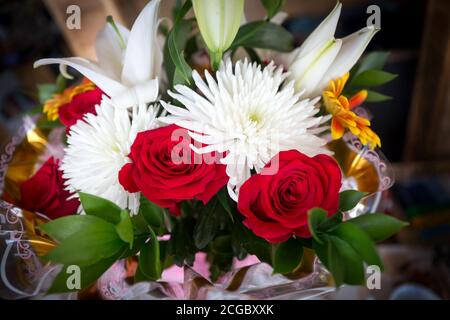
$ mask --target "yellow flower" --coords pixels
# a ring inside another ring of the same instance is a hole
[[[71,102],[74,96],[85,92],[90,91],[96,88],[95,84],[88,80],[89,79],[84,79],[80,85],[70,87],[66,89],[61,93],[55,94],[51,99],[47,100],[43,107],[43,111],[47,116],[48,121],[56,121],[58,118],[58,111],[60,107]]]
[[[344,134],[346,127],[353,134],[359,138],[362,144],[367,145],[372,149],[376,147],[376,146],[381,147],[381,141],[377,134],[370,129],[370,121],[357,115],[350,110],[360,105],[366,100],[368,92],[365,90],[361,90],[349,99],[341,94],[346,83],[349,77],[349,73],[346,73],[343,77],[330,81],[327,89],[322,93],[326,111],[332,115],[331,128],[331,132],[333,140],[341,138]]]

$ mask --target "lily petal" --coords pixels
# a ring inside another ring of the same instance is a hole
[[[332,65],[325,75],[321,82],[319,89],[325,88],[329,81],[340,77],[351,69],[356,63],[361,56],[373,37],[379,30],[373,26],[368,26],[342,39],[342,46],[340,51]]]
[[[158,79],[154,79],[143,83],[141,83],[130,88],[126,88],[121,92],[111,97],[111,101],[117,108],[126,109],[133,106],[150,102],[156,100],[158,96],[159,87],[159,83]]]
[[[104,28],[100,30],[97,34],[95,45],[98,63],[102,70],[111,77],[119,81],[121,76],[124,53],[124,49],[121,45],[119,36],[114,28],[108,23],[107,23]],[[120,36],[126,44],[129,36],[129,30],[117,23],[116,24],[117,28],[120,33]]]
[[[154,68],[153,75],[154,78],[161,76],[162,72],[163,64],[163,49],[165,42],[166,38],[161,35],[159,36],[155,35],[155,49],[153,53],[153,64]],[[162,18],[158,20],[156,28],[158,31],[160,24],[166,19]]]
[[[321,23],[308,37],[303,43],[297,53],[297,56],[300,57],[308,53],[322,43],[329,41],[334,38],[334,36],[341,11],[342,5],[339,1],[331,12]]]
[[[72,57],[70,58],[55,58],[43,59],[39,60],[34,63],[34,68],[36,68],[44,65],[55,64],[61,64],[69,66],[75,69],[79,72],[84,76],[94,83],[104,92],[110,97],[123,91],[127,88],[119,82],[111,78],[95,63],[83,58]]]
[[[142,11],[135,22],[130,33],[126,50],[122,75],[122,81],[125,85],[130,86],[145,82],[156,77],[156,72],[157,67],[155,65],[154,52],[157,47],[157,41],[156,37],[157,33],[158,15],[160,0],[151,0]]]
[[[313,93],[315,89],[323,77],[323,76],[335,59],[341,47],[342,41],[338,39],[334,41],[334,39],[322,44],[300,59],[296,60],[290,69],[291,74],[289,79],[295,79],[295,91],[305,90],[304,97],[313,97],[318,94]]]

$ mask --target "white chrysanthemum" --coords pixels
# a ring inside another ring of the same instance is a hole
[[[127,164],[131,146],[138,133],[150,129],[156,128],[158,123],[157,117],[158,109],[153,106],[147,107],[144,103],[129,110],[121,108],[116,108],[108,98],[104,96],[100,106],[96,106],[97,115],[88,114],[81,120],[71,127],[68,137],[68,146],[65,150],[65,155],[62,162],[61,169],[66,180],[66,189],[72,192],[83,192],[95,195],[110,200],[123,209],[129,208],[133,214],[138,212],[140,193],[128,193],[121,185],[118,180],[118,174],[123,165]]]
[[[206,146],[200,148],[190,145],[196,153],[219,152],[228,152],[221,162],[227,165],[226,171],[229,177],[228,189],[231,196],[236,200],[238,188],[249,178],[252,168],[259,172],[277,152],[295,149],[310,156],[324,153],[329,154],[325,147],[326,141],[316,135],[327,129],[322,125],[329,117],[316,117],[318,110],[314,105],[321,98],[300,100],[302,92],[295,94],[293,81],[281,87],[288,74],[283,72],[282,67],[277,68],[271,63],[262,70],[260,66],[243,61],[239,61],[233,66],[230,60],[226,60],[216,74],[217,81],[206,71],[206,84],[195,70],[193,78],[200,94],[185,86],[175,86],[178,93],[168,92],[171,96],[182,103],[186,109],[163,103],[164,108],[173,115],[161,120],[168,123],[174,123],[189,130],[190,137]]]

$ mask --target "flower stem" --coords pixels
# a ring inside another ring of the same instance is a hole
[[[210,52],[210,54],[211,66],[213,71],[217,71],[219,69],[223,54],[223,53],[219,51],[217,52]]]

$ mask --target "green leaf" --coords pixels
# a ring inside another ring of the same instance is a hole
[[[313,208],[308,211],[308,226],[311,233],[313,237],[317,242],[321,243],[322,241],[319,236],[318,233],[318,228],[321,223],[326,220],[328,212],[320,208]]]
[[[244,25],[240,28],[230,49],[235,49],[238,47],[247,47],[254,48],[269,49],[281,52],[290,52],[293,48],[293,35],[279,25],[270,22],[262,21],[256,21]]]
[[[146,221],[152,228],[156,230],[162,227],[163,225],[163,219],[164,213],[163,209],[146,198],[146,197],[142,196],[141,199],[139,213],[143,216]]]
[[[347,284],[354,285],[358,285],[362,284],[365,278],[364,273],[363,262],[361,258],[349,243],[339,238],[334,236],[330,236],[331,246],[331,251],[333,251],[328,258],[331,263],[331,268],[330,272],[334,272],[331,270],[338,268],[342,268],[344,275],[343,281]]]
[[[144,217],[141,213],[139,213],[137,214],[132,216],[131,219],[133,225],[135,230],[135,233],[140,234],[144,234],[148,233],[148,224]]]
[[[103,220],[94,216],[82,215],[72,215],[70,216],[62,217],[52,221],[40,226],[39,228],[50,236],[50,237],[59,242],[61,242],[65,240],[71,236],[83,230],[89,230],[85,232],[93,233],[106,228],[110,228],[111,225]]]
[[[173,265],[173,257],[170,253],[168,249],[168,241],[161,241],[159,242],[160,252],[160,257],[161,265],[163,270]]]
[[[379,86],[389,82],[396,78],[398,75],[387,72],[379,70],[366,70],[357,76],[353,79],[350,85],[352,86],[365,87]]]
[[[169,49],[169,42],[170,41],[166,41],[164,48],[164,63],[165,69],[167,73],[167,76],[172,86],[178,83],[183,83],[182,75],[178,72],[176,74],[176,67],[171,57]],[[176,43],[176,47],[181,50],[186,47],[189,33],[192,27],[192,20],[181,20],[177,28],[177,31],[173,39]],[[166,40],[168,40],[170,33],[169,33]]]
[[[325,234],[322,241],[320,242],[316,241],[313,237],[312,244],[312,248],[323,265],[329,269],[328,254],[328,250],[329,242],[328,235]]]
[[[234,223],[233,211],[232,210],[229,199],[228,193],[226,189],[227,188],[222,188],[216,195],[218,200],[223,208],[228,214],[230,218],[230,220]]]
[[[66,265],[77,265],[81,266],[92,265],[105,258],[111,257],[115,254],[123,247],[124,243],[119,237],[113,224],[98,224],[94,231],[90,228],[84,228],[64,239],[61,244],[48,253],[47,258],[51,261]]]
[[[191,266],[194,262],[195,254],[197,250],[194,243],[193,236],[193,232],[195,224],[195,220],[190,218],[180,220],[175,223],[174,228],[172,232],[168,247],[169,254],[173,256],[175,264],[182,267],[185,263]]]
[[[99,278],[117,261],[121,258],[122,249],[115,255],[111,257],[101,260],[94,264],[87,266],[80,266],[80,291],[88,287],[92,284]],[[71,290],[67,286],[67,281],[69,277],[74,273],[71,272],[67,273],[68,269],[66,268],[69,266],[63,266],[62,270],[59,273],[53,282],[51,287],[47,292],[47,294],[51,294],[68,292],[73,291],[78,291],[78,289]]]
[[[363,261],[356,251],[352,247],[350,244],[336,236],[324,234],[322,238],[322,243],[317,242],[314,238],[313,243],[313,248],[320,260],[333,276],[335,283],[338,288],[342,283],[350,284],[361,284],[364,280],[364,274]]]
[[[133,247],[134,234],[133,225],[130,217],[130,213],[126,210],[122,210],[120,214],[120,222],[115,226],[117,233],[122,240],[127,243],[129,243],[130,249]]]
[[[220,203],[223,207],[227,213],[232,214],[232,213],[229,201],[228,200],[228,194],[226,188],[222,188],[217,194],[217,197]]]
[[[230,270],[232,266],[233,258],[232,239],[230,235],[222,235],[215,238],[211,245],[211,249],[207,253],[207,258],[210,265],[211,280],[216,281],[221,274]]]
[[[355,190],[345,190],[347,191],[342,191],[339,195],[339,210],[344,212],[352,209],[360,202],[362,198],[366,196],[368,193]]]
[[[37,127],[41,129],[53,129],[63,127],[63,126],[58,120],[54,121],[51,121],[49,120],[45,117],[41,117],[37,122]]]
[[[173,43],[173,36],[169,35],[169,51],[172,59],[176,67],[174,76],[173,85],[182,84],[186,84],[190,85],[191,81],[192,69],[185,60],[183,52],[179,52]]]
[[[214,238],[220,227],[219,221],[219,217],[217,215],[217,209],[218,199],[212,199],[204,208],[200,213],[199,218],[194,230],[194,243],[198,249],[202,249],[206,247]]]
[[[80,192],[79,195],[82,206],[87,215],[91,215],[96,216],[100,218],[113,224],[118,224],[120,221],[120,216],[122,209],[112,202],[106,199],[101,198],[97,196]]]
[[[399,230],[408,225],[408,224],[393,217],[382,213],[376,213],[372,214],[365,214],[355,218],[349,220],[346,222],[354,224],[364,231],[375,242],[379,242],[384,240],[390,237],[399,231]]]
[[[146,242],[146,241],[148,238],[148,236],[147,235],[145,235],[140,236],[135,236],[134,238],[132,247],[128,246],[126,246],[126,250],[123,252],[122,257],[123,258],[125,258],[135,256],[138,254]],[[148,234],[148,226],[147,228],[147,232]]]
[[[244,48],[247,54],[251,61],[251,62],[255,62],[260,65],[262,63],[261,59],[256,51],[257,50],[255,50],[251,48],[246,47]]]
[[[63,75],[59,74],[56,80],[56,89],[58,93],[60,93],[64,91],[67,87],[67,82],[66,78]]]
[[[331,240],[331,237],[327,236],[326,241],[325,251],[326,257],[326,261],[328,262],[327,267],[333,277],[333,278],[337,288],[344,282],[345,274],[345,269],[346,267],[343,262],[338,250]]]
[[[335,229],[342,221],[343,217],[342,212],[337,212],[337,213],[330,217],[319,224],[318,229],[319,230],[322,232],[329,232]]]
[[[58,93],[58,86],[55,84],[42,84],[37,86],[38,90],[38,94],[39,100],[40,103],[45,104],[47,101],[48,100],[52,98],[54,94]]]
[[[177,77],[179,83],[185,83],[190,84],[191,82],[192,69],[185,60],[183,52],[179,46],[177,42],[178,34],[180,27],[182,19],[191,8],[191,1],[186,1],[185,3],[178,13],[176,18],[174,24],[173,28],[169,34],[167,41],[169,54],[175,66],[175,73],[174,78]],[[184,82],[180,82],[181,79]]]
[[[379,93],[374,91],[368,90],[368,95],[366,101],[367,102],[371,103],[387,101],[392,99],[392,97]]]
[[[330,236],[325,234],[323,237],[323,241],[320,243],[313,239],[313,248],[317,255],[319,259],[332,275],[335,283],[338,288],[344,281],[345,274],[344,269],[345,267],[343,263],[342,259],[335,245],[334,246]]]
[[[140,267],[138,265],[138,269],[137,267],[136,270],[134,277],[134,283],[149,281],[149,280],[152,281],[152,279],[150,279],[142,272]]]
[[[360,74],[365,71],[374,69],[377,70],[382,70],[384,66],[389,55],[389,52],[378,51],[374,51],[374,52],[369,53],[358,66],[356,70],[355,71],[353,76],[356,76]]]
[[[383,268],[383,264],[378,254],[375,246],[373,242],[367,234],[354,224],[348,223],[343,223],[339,225],[333,233],[334,235],[350,244],[359,256],[369,265],[375,265],[379,266],[382,271]]]
[[[160,257],[160,251],[159,242],[155,233],[151,227],[149,229],[151,234],[150,241],[145,244],[140,253],[139,258],[139,269],[147,279],[155,281],[159,279],[161,276],[162,271]]]
[[[276,13],[277,13],[280,11],[283,6],[284,2],[284,0],[261,0],[261,1],[267,12],[268,17],[267,17],[269,21]]]
[[[270,243],[263,239],[257,236],[240,222],[233,223],[232,232],[232,245],[233,251],[235,255],[241,258],[245,257],[247,253],[257,256],[259,260],[270,264],[272,263],[272,247]]]
[[[291,238],[283,243],[274,246],[273,263],[274,273],[280,273],[284,274],[289,273],[295,270],[300,264],[303,254],[303,248],[299,241],[293,238]]]

